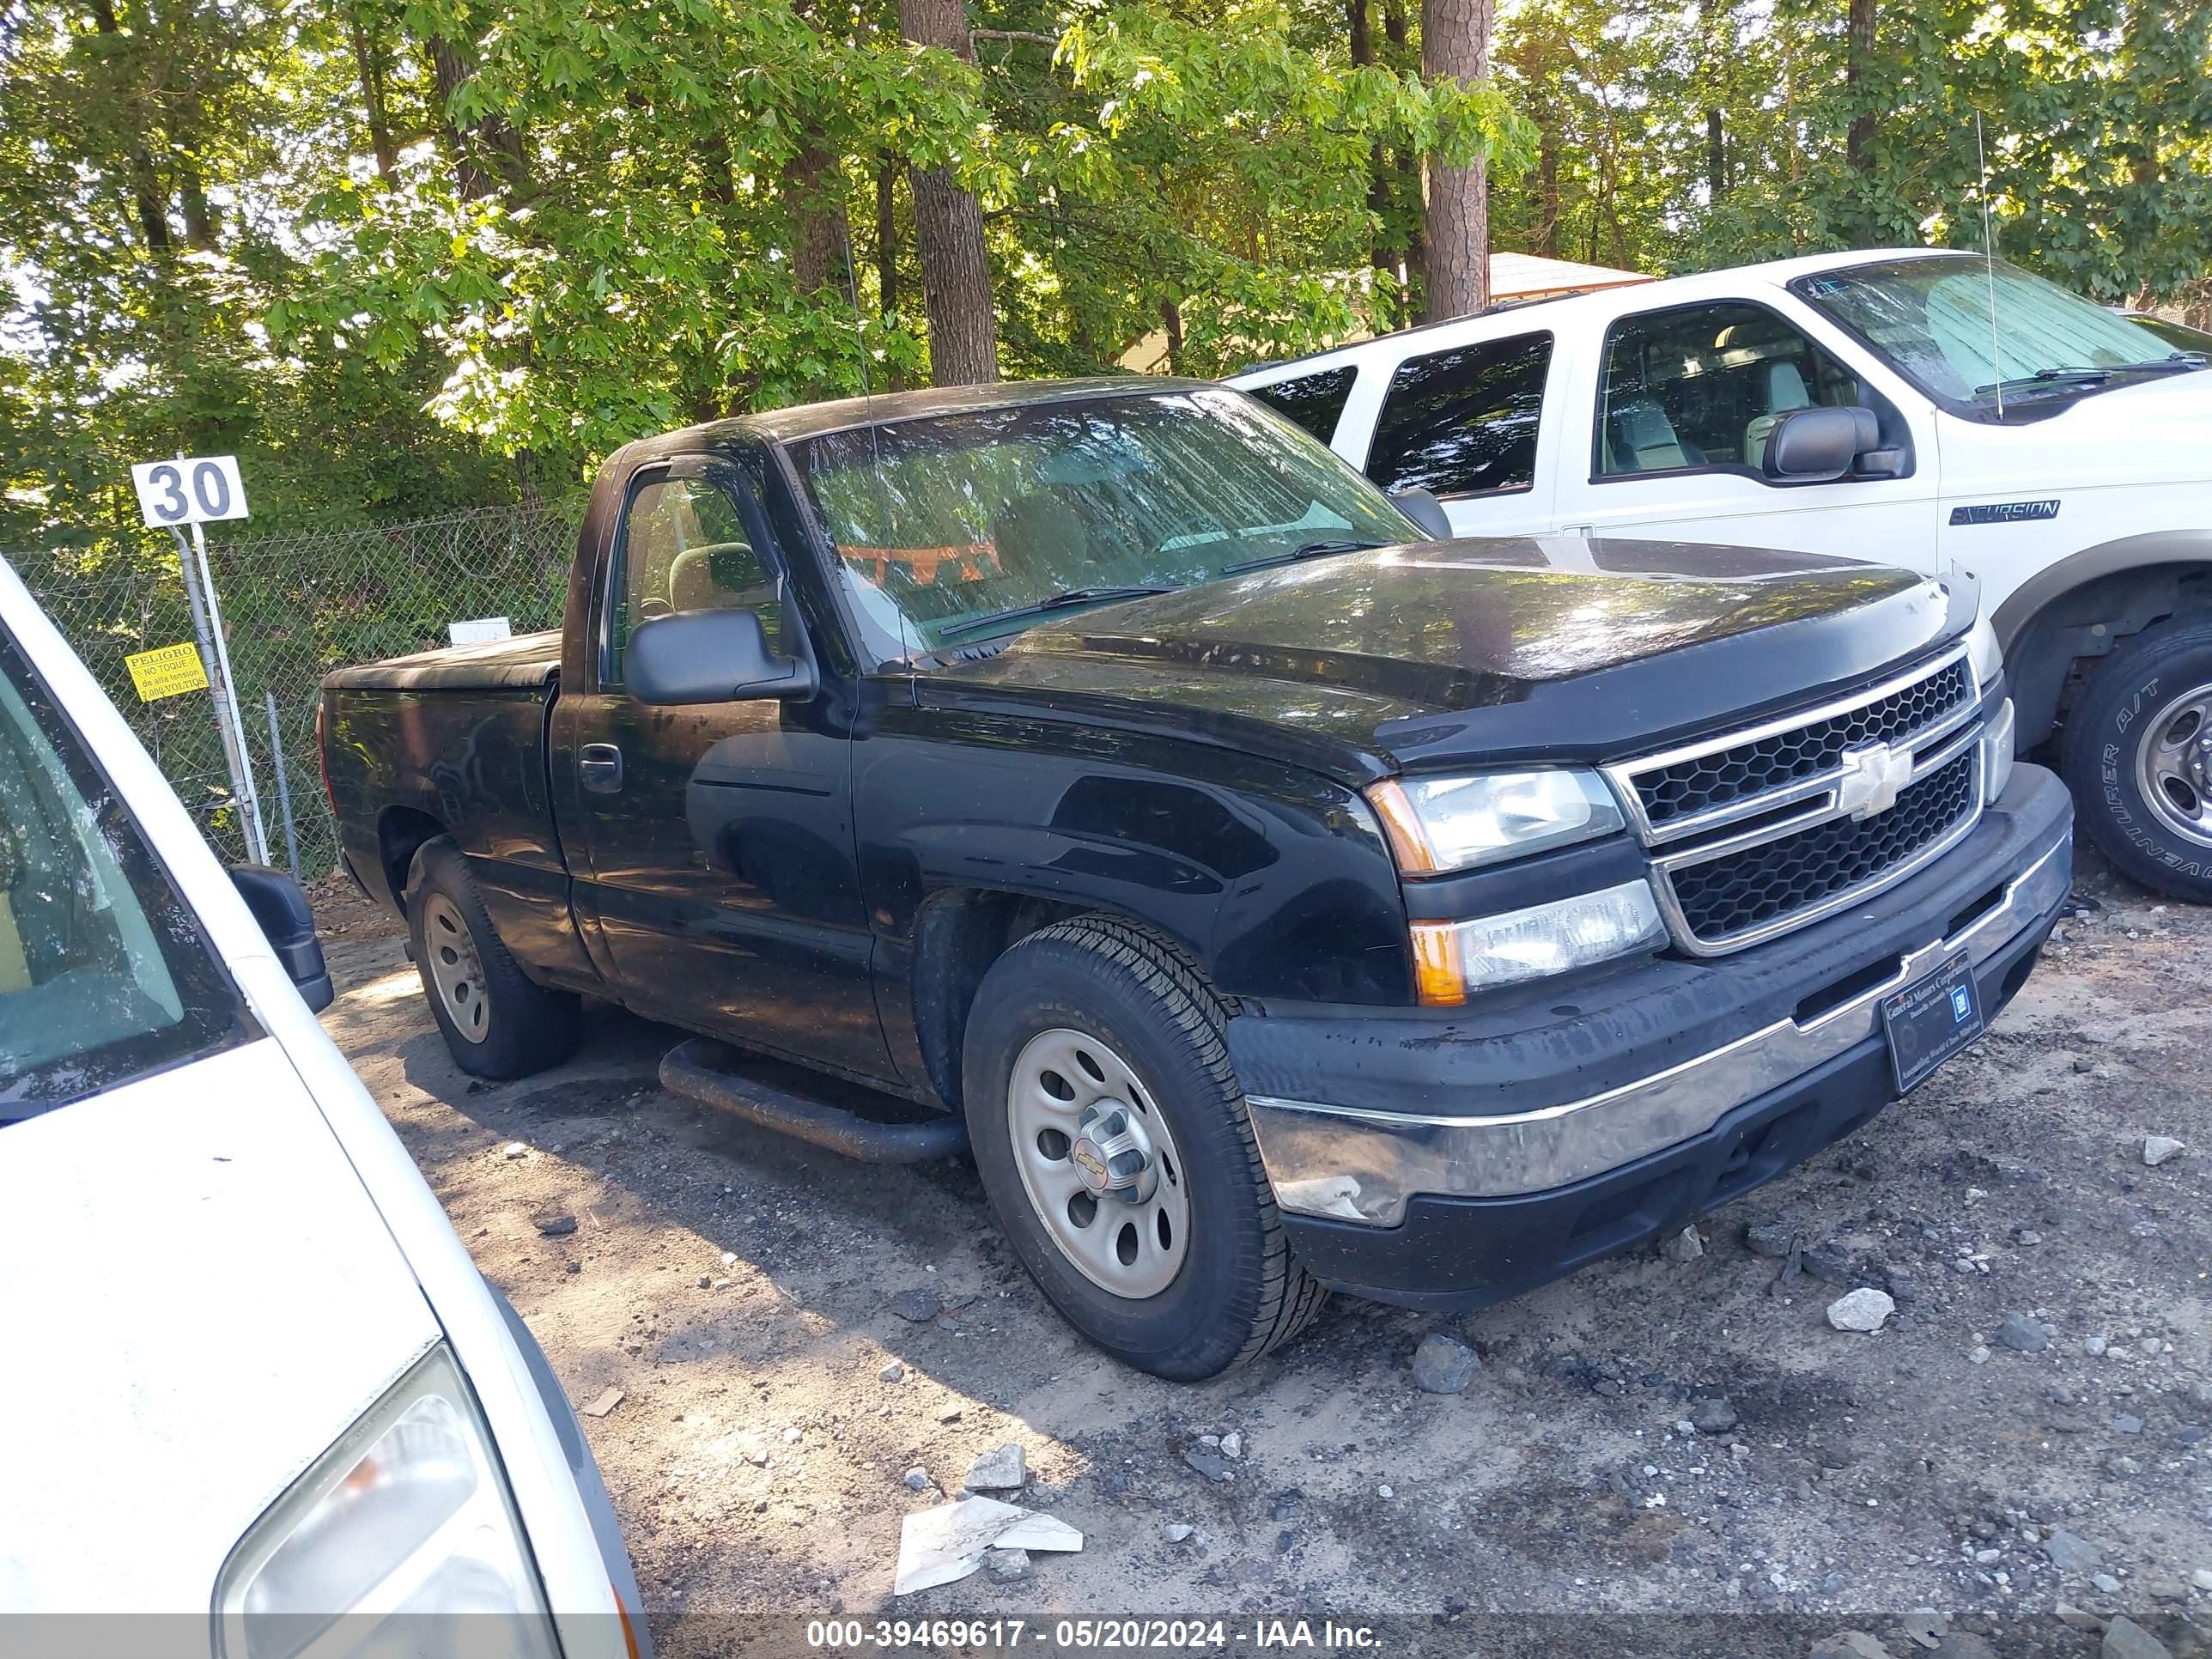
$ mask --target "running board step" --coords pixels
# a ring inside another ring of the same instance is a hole
[[[945,1114],[919,1121],[882,1121],[737,1072],[745,1057],[730,1046],[703,1037],[685,1040],[668,1053],[659,1065],[662,1086],[757,1125],[858,1160],[880,1164],[908,1164],[959,1155],[968,1149],[964,1124],[956,1115]]]

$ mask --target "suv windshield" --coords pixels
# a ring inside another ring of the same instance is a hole
[[[0,641],[0,1121],[20,1119],[242,1040],[248,1034],[241,1001],[115,793],[10,641]]]
[[[793,459],[840,554],[858,610],[889,659],[981,643],[1074,607],[1194,585],[1263,564],[1423,538],[1381,491],[1303,432],[1233,391],[1106,394],[847,429],[794,443]]]
[[[1894,259],[1799,279],[1791,288],[1808,301],[1863,339],[1931,398],[1969,413],[1993,412],[1999,398],[2027,406],[2081,397],[2150,374],[2187,371],[2202,366],[2194,359],[2178,356],[2134,323],[2038,276],[1999,262],[1992,271],[1979,258]]]

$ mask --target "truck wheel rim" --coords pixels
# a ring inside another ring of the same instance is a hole
[[[2199,685],[2175,698],[2150,720],[2138,744],[2137,787],[2154,811],[2169,829],[2197,844],[2212,847],[2212,684]]]
[[[1056,1027],[1030,1038],[1016,1058],[1008,1087],[1008,1122],[1018,1168],[1031,1206],[1060,1252],[1090,1282],[1118,1297],[1136,1300],[1158,1295],[1170,1285],[1188,1254],[1190,1212],[1183,1162],[1152,1091],[1109,1046],[1084,1031]]]
[[[424,901],[424,942],[432,982],[453,1026],[470,1043],[481,1043],[489,1036],[489,1011],[483,980],[480,958],[469,929],[457,906],[442,894],[432,893]]]

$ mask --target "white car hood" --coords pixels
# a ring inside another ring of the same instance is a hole
[[[279,1044],[267,1038],[0,1130],[0,1612],[208,1612],[222,1563],[259,1515],[440,1334],[431,1310],[365,1188]]]
[[[2087,395],[2048,419],[1999,427],[1953,418],[1945,423],[1942,441],[1945,495],[1978,499],[2026,493],[2062,495],[2090,488],[2132,488],[2149,484],[2198,483],[2212,479],[2212,368],[2175,374]]]

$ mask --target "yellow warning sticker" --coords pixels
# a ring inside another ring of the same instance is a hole
[[[125,659],[135,686],[143,701],[148,702],[208,688],[209,682],[197,645],[186,641],[131,655]]]

